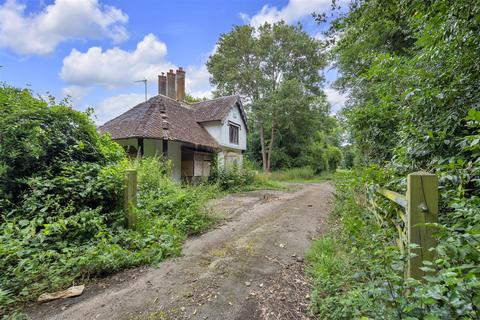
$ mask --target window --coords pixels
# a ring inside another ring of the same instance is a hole
[[[239,145],[239,125],[233,123],[229,123],[229,139],[230,143]]]

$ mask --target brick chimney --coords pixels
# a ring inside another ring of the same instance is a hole
[[[167,96],[173,99],[176,99],[175,77],[175,74],[171,68],[170,70],[167,74],[166,79],[167,77],[167,89],[166,87],[167,92]]]
[[[164,72],[162,72],[161,75],[158,75],[158,94],[166,96],[167,81],[167,77],[166,77]]]
[[[183,67],[179,67],[177,71],[176,69],[176,99],[180,101],[183,101],[185,98],[185,71],[181,68]]]

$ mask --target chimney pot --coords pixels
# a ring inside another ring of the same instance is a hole
[[[176,99],[176,95],[175,80],[176,77],[172,69],[167,73],[166,79],[167,83],[166,87],[167,95],[167,96],[173,99]]]
[[[185,99],[185,71],[181,68],[183,67],[179,67],[176,72],[176,89],[177,87],[176,98],[177,100],[182,101]]]
[[[158,77],[158,94],[162,95],[166,95],[167,81],[167,79],[163,71]]]

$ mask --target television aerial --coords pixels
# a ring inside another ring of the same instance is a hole
[[[145,101],[147,101],[147,79],[145,78],[146,79],[134,81],[134,83],[144,82],[142,83],[144,83],[145,97]]]

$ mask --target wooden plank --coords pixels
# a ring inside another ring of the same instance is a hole
[[[409,258],[408,264],[405,276],[420,280],[426,274],[419,268],[423,266],[422,261],[432,261],[434,257],[432,252],[428,250],[435,246],[435,240],[432,234],[433,229],[422,224],[427,223],[436,223],[438,218],[438,178],[433,174],[422,172],[416,172],[408,175],[407,180],[407,238],[409,244],[415,244],[419,247],[414,249],[409,248],[409,253],[413,253],[417,256]]]
[[[194,160],[194,154],[192,150],[190,149],[182,148],[181,153],[181,174],[182,178],[191,177],[193,176]]]
[[[127,169],[126,172],[125,195],[124,198],[124,208],[127,214],[128,228],[130,229],[134,228],[137,223],[137,218],[135,213],[135,209],[137,197],[137,171],[134,169]]]
[[[393,191],[382,188],[380,188],[376,190],[376,192],[384,196],[390,200],[405,208],[407,207],[407,200],[406,196],[403,195]]]

